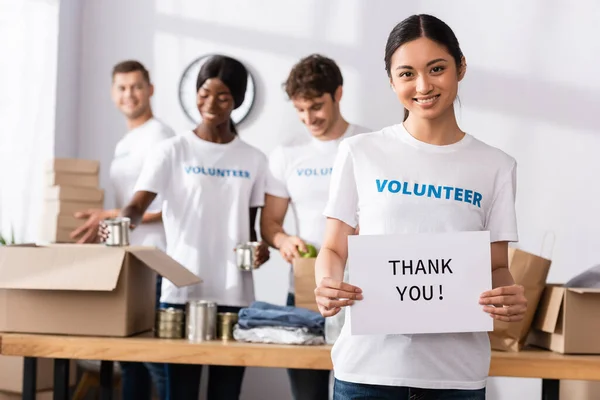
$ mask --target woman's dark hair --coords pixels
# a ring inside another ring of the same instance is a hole
[[[244,101],[247,85],[248,74],[247,70],[241,62],[233,58],[221,55],[214,55],[202,65],[197,78],[196,87],[197,92],[208,79],[217,78],[221,80],[229,89],[233,98],[234,105],[232,109],[237,109]],[[230,118],[230,126],[233,133],[237,134],[233,121]]]
[[[404,44],[422,37],[425,37],[445,47],[450,54],[454,59],[458,71],[460,68],[463,55],[458,41],[452,29],[443,21],[433,16],[424,14],[410,16],[396,25],[390,33],[386,44],[384,60],[388,77],[391,77],[391,59],[396,50]],[[404,121],[408,118],[408,110],[405,109]]]

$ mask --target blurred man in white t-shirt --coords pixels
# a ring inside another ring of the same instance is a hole
[[[150,102],[154,89],[147,69],[139,61],[127,60],[113,66],[111,97],[117,108],[126,118],[127,132],[116,146],[110,169],[110,182],[114,195],[115,209],[97,209],[83,210],[75,215],[79,218],[86,219],[85,223],[71,234],[79,243],[96,242],[99,223],[104,219],[117,217],[133,195],[135,185],[142,168],[145,157],[156,144],[175,135],[172,129],[154,117]],[[151,382],[154,383],[160,399],[166,399],[165,376],[165,364],[121,362],[122,376],[122,394],[124,400],[151,400]],[[154,246],[164,251],[166,247],[165,234],[162,222],[162,201],[158,196],[152,204],[143,218],[142,224],[130,233],[130,245]],[[157,292],[147,294],[159,300],[160,277],[157,282]]]
[[[319,249],[323,239],[326,218],[322,215],[328,199],[330,177],[338,146],[342,139],[370,130],[348,122],[341,114],[340,105],[343,89],[343,76],[334,60],[315,53],[300,60],[292,69],[285,84],[286,92],[311,137],[306,140],[297,140],[291,145],[277,147],[269,156],[270,177],[267,185],[265,204],[261,214],[261,236],[269,245],[279,250],[283,258],[290,263],[302,252],[307,252],[307,243]],[[289,374],[294,400],[328,400],[330,371],[290,369]],[[296,227],[296,234],[286,233],[282,227],[289,205],[292,209]],[[287,304],[293,306],[295,302],[293,276],[291,270]]]

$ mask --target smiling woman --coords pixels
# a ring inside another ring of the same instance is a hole
[[[442,93],[444,93],[443,104],[438,105],[437,109],[448,110],[448,101],[453,102],[457,96],[458,84],[464,76],[466,69],[466,62],[457,39],[448,25],[434,23],[436,22],[425,17],[421,20],[408,18],[404,24],[399,24],[391,31],[385,51],[385,66],[393,89],[405,108],[404,120],[408,119],[409,111],[433,109],[439,101]],[[431,51],[420,53],[425,46],[429,47]],[[405,63],[408,59],[412,63]],[[421,41],[426,41],[425,45]]]
[[[197,89],[196,85],[199,72],[207,61],[211,60],[212,55],[206,55],[198,58],[191,62],[186,68],[182,74],[179,84],[179,99],[180,105],[187,117],[195,124],[199,124],[202,119],[198,111],[196,101],[197,93]],[[241,105],[232,111],[231,118],[235,124],[239,124],[247,118],[253,108],[256,92],[254,78],[251,72],[247,70],[247,83],[243,101]]]
[[[385,235],[479,231],[490,231],[491,260],[480,268],[491,268],[493,289],[471,300],[473,305],[481,304],[481,312],[501,321],[517,321],[522,319],[527,306],[523,287],[515,285],[508,269],[508,242],[518,240],[515,211],[516,163],[512,157],[462,131],[456,121],[453,104],[466,69],[466,62],[453,31],[442,21],[430,15],[413,15],[398,24],[390,33],[385,51],[385,65],[391,86],[405,109],[403,122],[378,131],[345,139],[341,142],[332,173],[328,203],[323,213],[328,217],[324,241],[316,262],[316,301],[323,316],[330,317],[356,302],[367,301],[372,294],[342,281],[348,258],[348,238],[360,226],[360,235]],[[404,335],[350,335],[350,323],[345,323],[332,352],[335,375],[334,399],[371,398],[406,400],[410,398],[484,400],[491,348],[486,332],[441,333]],[[351,261],[350,266],[375,272],[373,264],[364,265]]]
[[[258,208],[264,205],[267,164],[266,156],[259,150],[242,141],[237,134],[232,112],[243,104],[247,87],[247,70],[240,62],[232,58],[218,55],[212,57],[203,64],[196,79],[196,107],[202,121],[192,130],[188,130],[153,148],[152,152],[146,159],[132,197],[121,215],[130,218],[133,226],[137,226],[147,208],[158,195],[163,197],[162,217],[164,223],[168,255],[205,281],[201,284],[180,288],[167,280],[162,280],[161,308],[184,308],[187,301],[200,300],[215,301],[219,312],[236,312],[254,302],[253,275],[237,267],[234,249],[240,244],[256,241],[255,221]],[[169,364],[166,369],[169,397],[180,400],[198,400],[202,365]],[[244,374],[244,367],[211,366],[208,381],[208,399],[238,399]],[[262,242],[258,247],[256,265],[264,263],[269,257],[268,247]]]

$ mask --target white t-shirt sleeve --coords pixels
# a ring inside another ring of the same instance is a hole
[[[344,139],[340,144],[338,149],[331,176],[328,201],[325,210],[323,214],[327,217],[334,218],[339,220],[354,228],[358,225],[358,195],[352,156],[349,145]]]
[[[280,146],[272,151],[269,157],[269,172],[267,176],[266,192],[267,194],[283,198],[290,198],[286,183],[286,170],[287,168],[283,149]]]
[[[151,192],[161,196],[163,200],[169,187],[170,179],[172,175],[171,166],[171,158],[172,150],[170,145],[165,142],[156,144],[146,157],[141,171],[135,186],[134,192],[143,191]]]
[[[262,153],[261,155],[259,165],[257,169],[256,178],[253,184],[251,192],[250,203],[250,207],[260,207],[264,206],[265,196],[265,190],[267,182],[268,172],[268,163],[266,157]]]
[[[504,241],[509,241],[514,242],[518,241],[518,235],[515,206],[516,188],[516,174],[517,166],[515,161],[511,167],[498,182],[494,191],[494,198],[486,219],[486,229],[490,231],[491,242]]]

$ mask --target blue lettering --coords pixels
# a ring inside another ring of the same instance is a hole
[[[376,183],[378,192],[381,193],[384,189],[388,181],[386,180],[385,179],[382,183],[378,178],[376,181]]]
[[[442,198],[442,192],[445,199],[469,203],[481,208],[481,202],[483,198],[482,194],[471,190],[457,187],[447,186],[438,186],[429,184],[415,183],[412,186],[413,192],[411,192],[408,183],[395,180],[387,180],[375,179],[377,190],[380,194],[386,190],[391,193],[401,193],[405,195],[425,196],[438,199]]]
[[[249,171],[241,170],[237,170],[223,169],[211,167],[212,168],[206,168],[202,166],[184,166],[184,170],[186,174],[200,174],[218,177],[229,177],[231,176],[250,179],[251,176]]]
[[[428,185],[428,192],[427,196],[431,198],[433,194],[433,197],[438,198],[438,199],[441,198],[441,193],[442,189],[441,186],[438,186]]]
[[[465,194],[464,201],[468,203],[471,203],[473,192],[472,190],[465,189]]]
[[[324,168],[307,168],[297,169],[296,172],[298,176],[327,176],[331,174],[333,169],[332,167],[327,167],[329,168],[322,167]]]
[[[454,197],[456,201],[463,201],[462,194],[463,196],[463,189],[461,188],[455,188],[455,195]]]
[[[446,193],[445,199],[450,199],[450,194],[453,189],[453,187],[444,186],[443,188]]]
[[[388,186],[388,190],[393,193],[397,193],[399,192],[401,187],[401,183],[399,181],[393,180],[389,182]],[[392,185],[395,185],[394,189],[393,187],[392,189]]]
[[[414,185],[414,194],[417,196],[423,196],[425,193],[426,189],[426,185],[421,185],[422,190],[420,192],[419,189],[419,185],[420,184],[416,183]]]
[[[474,205],[475,205],[480,208],[481,208],[481,206],[480,201],[482,200],[482,196],[480,193],[476,192],[474,192],[473,206]]]

